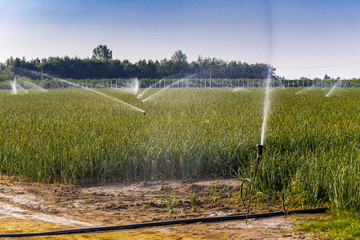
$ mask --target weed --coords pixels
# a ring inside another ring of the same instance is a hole
[[[230,185],[229,184],[226,184],[226,187],[227,197],[229,200],[231,196]]]
[[[169,190],[166,190],[163,197],[163,200],[170,214],[173,213],[173,210],[177,203],[177,197],[176,190],[173,186],[173,188],[171,188],[171,191]],[[169,189],[170,189],[170,184],[169,185]]]
[[[192,212],[196,211],[195,210],[196,203],[195,194],[195,190],[190,190],[189,195],[190,201]]]
[[[360,239],[360,217],[358,213],[352,213],[344,211],[340,211],[342,212],[337,212],[331,213],[325,217],[314,219],[310,219],[306,221],[302,225],[301,230],[309,231],[318,233],[327,238],[334,239]]]
[[[212,196],[214,203],[217,199],[216,194],[217,186],[217,182],[210,182],[212,181],[209,182],[210,188],[210,192]]]

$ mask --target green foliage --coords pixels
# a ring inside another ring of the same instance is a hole
[[[256,146],[260,141],[264,93],[262,88],[252,88],[250,92],[234,92],[228,89],[169,89],[155,98],[142,104],[134,95],[110,89],[98,89],[106,94],[142,108],[147,112],[146,117],[131,110],[122,105],[82,89],[51,90],[47,93],[31,93],[24,95],[10,95],[10,91],[0,91],[0,171],[9,175],[19,175],[40,181],[72,183],[157,179],[161,176],[167,178],[184,178],[223,177],[232,176],[235,171],[245,178],[251,178],[255,164]],[[326,92],[316,89],[296,96],[297,89],[274,89],[271,96],[272,103],[267,135],[256,181],[255,192],[283,191],[289,207],[305,208],[323,205],[341,209],[360,210],[360,114],[360,89],[346,89],[346,94],[325,98]],[[145,97],[159,90],[152,88]]]
[[[176,189],[173,187],[172,189],[169,183],[169,189],[171,189],[171,191],[169,190],[165,191],[164,195],[163,200],[164,201],[169,213],[173,213],[173,210],[177,203],[177,198]]]
[[[275,91],[273,96],[272,113],[269,123],[269,129],[265,145],[264,153],[257,177],[257,186],[264,191],[268,189],[284,190],[288,205],[295,207],[313,207],[325,204],[336,208],[360,210],[360,183],[359,179],[360,167],[359,141],[360,137],[360,117],[358,113],[360,109],[358,102],[360,98],[358,90],[353,89],[342,95],[335,95],[329,98],[324,98],[324,92],[318,90],[302,95],[294,96],[295,90]]]
[[[305,222],[301,228],[301,230],[309,231],[318,233],[325,238],[330,239],[334,239],[351,240],[360,239],[360,217],[358,213],[349,212],[341,211],[342,212],[337,212],[329,214],[328,216],[313,220],[314,219],[310,219],[306,222]]]
[[[147,110],[146,117],[130,110],[122,105],[82,89],[50,90],[47,94],[33,93],[25,95],[10,95],[10,91],[0,91],[0,115],[3,119],[0,123],[0,170],[10,175],[17,174],[40,181],[73,183],[111,181],[123,181],[153,179],[160,175],[170,178],[175,177],[187,177],[228,176],[232,173],[228,166],[233,167],[252,158],[247,155],[253,155],[248,144],[252,142],[255,121],[247,121],[252,118],[257,119],[257,133],[259,134],[261,111],[254,102],[261,102],[257,95],[232,93],[225,89],[212,91],[204,89],[171,89],[164,95],[142,104],[134,95],[111,89],[98,89],[104,93]],[[248,115],[240,117],[244,111],[249,111]],[[159,90],[155,89],[148,92],[150,94]],[[230,108],[233,114],[227,113]]]
[[[0,82],[3,82],[7,80],[12,80],[15,76],[15,75],[12,71],[13,66],[10,65],[5,67],[0,68]]]
[[[230,198],[231,196],[230,186],[228,183],[226,186],[227,198]]]
[[[71,58],[67,56],[63,57],[50,57],[42,59],[35,59],[28,61],[26,59],[10,58],[6,61],[5,66],[12,66],[18,69],[20,68],[40,72],[42,68],[44,73],[63,78],[84,79],[96,79],[107,78],[111,79],[120,78],[135,78],[144,79],[182,78],[191,75],[196,74],[196,78],[224,78],[235,79],[239,78],[256,79],[266,79],[270,66],[266,64],[250,64],[234,61],[228,62],[215,58],[199,58],[198,61],[188,62],[186,54],[179,50],[174,53],[171,59],[154,60],[139,60],[138,62],[132,63],[127,60],[112,59],[112,52],[104,45],[100,45],[94,49],[92,58],[81,59],[77,57]]]
[[[212,195],[213,199],[214,203],[215,202],[217,198],[216,197],[217,182],[211,182],[211,180],[209,184],[210,186],[210,194]]]
[[[92,58],[103,61],[112,59],[112,51],[109,49],[108,49],[106,45],[100,45],[93,49],[93,53]]]
[[[190,190],[189,195],[190,202],[192,211],[193,212],[195,211],[196,201],[195,194],[196,194],[195,190],[191,189],[193,190]]]

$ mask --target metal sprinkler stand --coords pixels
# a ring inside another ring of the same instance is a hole
[[[255,168],[254,175],[252,181],[253,183],[255,180],[255,178],[257,173],[258,167],[260,160],[261,157],[263,152],[263,145],[259,144],[257,144],[258,151],[257,152],[256,166]]]
[[[257,156],[255,168],[253,177],[251,181],[251,191],[252,191],[255,181],[255,180],[257,173],[258,168],[263,151],[263,145],[259,144],[257,144],[258,151],[257,152]]]
[[[254,184],[258,168],[263,151],[263,145],[259,144],[257,145],[258,149],[256,163],[255,169],[254,173],[253,178],[251,181],[251,191],[252,191]],[[285,214],[287,212],[285,206],[285,199],[284,194],[281,190],[280,196],[281,196],[282,206],[282,210]],[[249,202],[248,211],[248,215],[250,211],[250,204]]]
[[[262,156],[263,146],[264,145],[258,144],[257,145],[258,149],[257,156],[259,158]]]
[[[244,199],[243,192],[244,184],[245,182],[249,182],[250,184],[250,193],[252,193],[256,177],[261,156],[262,156],[263,150],[263,145],[259,144],[257,144],[258,151],[257,152],[257,156],[256,163],[253,176],[251,180],[249,179],[244,179],[244,181],[242,183],[240,188],[241,188],[240,194],[244,208],[247,210],[247,215],[249,215],[251,210],[250,205],[251,207],[252,196],[250,196],[250,201],[249,199],[248,204],[246,204]]]

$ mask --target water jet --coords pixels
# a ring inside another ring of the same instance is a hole
[[[160,80],[154,84],[149,87],[145,90],[139,94],[137,98],[139,99],[148,91],[152,88],[157,85],[159,85],[165,80],[161,79],[163,80]]]
[[[18,77],[16,74],[13,81],[11,84],[12,89],[12,93],[10,94],[17,95],[18,93],[17,88],[19,88],[19,90],[23,90],[26,93],[28,93],[28,91],[22,87],[23,86],[17,84],[16,82]]]
[[[339,89],[340,83],[341,80],[338,80],[332,87],[325,97],[330,97],[334,92],[338,87]]]
[[[116,86],[115,88],[111,88],[114,89],[126,92],[128,93],[137,94],[139,89],[139,84],[140,86],[138,79],[136,78],[133,79],[132,78],[130,83],[127,82],[125,85],[125,87],[121,87],[119,88]]]
[[[102,96],[117,102],[127,106],[132,109],[140,112],[145,113],[145,111],[130,104],[116,98],[112,97],[108,95],[93,89],[73,83],[63,79],[52,77],[53,78],[59,81],[66,83],[75,87],[84,89],[90,91],[94,93]],[[50,75],[44,74],[48,76]]]
[[[171,87],[179,83],[185,81],[183,80],[188,80],[190,78],[194,76],[195,75],[192,75],[190,76],[179,80],[174,83],[171,84],[157,92],[151,95],[142,101],[143,102],[147,101],[153,98],[161,93],[165,91]]]
[[[37,85],[33,83],[28,81],[23,81],[26,83],[30,85],[32,86],[30,87],[32,87],[43,92],[47,92],[49,90],[44,89],[44,88]]]
[[[15,76],[13,82],[11,84],[12,90],[12,94],[16,95],[17,94],[16,83],[17,76]]]

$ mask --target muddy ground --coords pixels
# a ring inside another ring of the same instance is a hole
[[[43,184],[2,176],[0,182],[0,233],[15,233],[47,231],[89,227],[118,225],[169,220],[199,217],[222,216],[246,213],[239,197],[239,182],[235,180],[189,181],[152,181],[136,183],[127,183],[84,185]],[[21,238],[25,239],[178,239],[298,239],[317,238],[309,233],[298,231],[294,220],[297,216],[284,216],[244,221],[230,221],[214,223],[200,223],[189,225],[181,225],[162,227],[156,227],[133,230],[125,230],[107,233],[83,234],[65,236],[49,237]],[[279,200],[260,198],[262,201],[256,200],[250,213],[281,211],[282,205]],[[172,199],[175,203],[170,214],[170,207],[166,205],[166,199]],[[190,196],[192,192],[196,203],[191,204]]]

